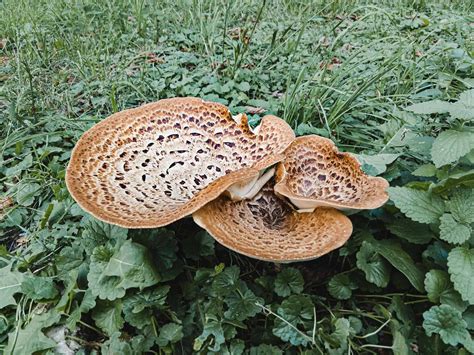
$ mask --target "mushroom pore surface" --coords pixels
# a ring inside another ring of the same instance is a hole
[[[257,259],[276,262],[289,262],[313,259],[325,254],[343,245],[352,234],[352,224],[348,217],[337,210],[332,208],[319,208],[310,213],[299,213],[295,211],[284,201],[275,195],[273,188],[273,181],[269,181],[252,200],[234,201],[222,196],[211,202],[192,215],[196,223],[207,230],[219,243],[237,252]]]
[[[71,194],[81,207],[103,221],[129,228],[149,228],[163,226],[190,214],[211,200],[217,197],[232,184],[249,180],[258,175],[259,171],[281,160],[283,152],[294,139],[294,133],[284,121],[274,116],[265,116],[256,135],[248,127],[246,115],[235,121],[225,106],[195,98],[173,98],[160,101],[117,113],[95,125],[83,135],[74,148],[66,175],[66,183]]]

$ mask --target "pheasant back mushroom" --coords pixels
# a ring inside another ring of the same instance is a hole
[[[343,245],[352,234],[352,225],[350,219],[336,209],[330,208],[319,208],[310,213],[299,213],[295,211],[284,201],[274,194],[273,181],[269,181],[254,198],[250,200],[234,201],[222,196],[208,204],[193,214],[194,221],[209,232],[219,243],[239,253],[261,260],[283,263],[308,260],[316,258],[329,252]]]
[[[300,211],[311,211],[318,207],[323,206],[349,210],[371,209],[381,207],[388,199],[386,189],[389,185],[385,179],[366,175],[362,170],[357,159],[348,153],[340,153],[332,140],[314,135],[296,138],[285,152],[285,159],[277,167],[275,191],[278,195],[286,197]]]
[[[262,185],[261,171],[281,160],[283,152],[294,139],[293,130],[282,120],[274,116],[265,116],[256,132],[250,129],[245,115],[233,118],[225,106],[195,98],[174,98],[160,101],[117,113],[95,125],[80,138],[73,151],[66,175],[67,186],[72,196],[82,208],[102,221],[130,228],[152,228],[166,225],[192,213],[230,188],[229,194],[237,199],[250,197],[257,192],[255,186]],[[264,174],[262,178],[268,180],[269,176]]]

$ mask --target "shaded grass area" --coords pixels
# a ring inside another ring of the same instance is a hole
[[[64,298],[51,294],[43,299],[32,299],[26,292],[17,297],[18,306],[0,309],[0,342],[12,349],[12,334],[29,321],[31,311],[56,310],[57,318],[45,320],[36,331],[73,319],[74,338],[83,348],[113,351],[110,344],[121,344],[119,338],[130,342],[138,354],[143,338],[161,337],[161,342],[149,345],[157,354],[163,351],[189,353],[194,345],[195,351],[239,353],[240,346],[261,353],[266,349],[256,347],[267,343],[294,354],[309,346],[316,354],[336,349],[345,325],[333,313],[347,317],[362,333],[346,342],[345,352],[375,353],[391,345],[396,332],[380,328],[390,318],[384,311],[394,299],[385,293],[405,294],[391,284],[386,290],[368,284],[365,297],[362,293],[342,305],[325,290],[331,276],[357,267],[350,257],[359,245],[356,241],[385,223],[375,212],[352,217],[356,228],[355,242],[321,260],[297,265],[297,272],[289,271],[290,278],[304,277],[304,291],[316,306],[317,319],[306,308],[285,311],[296,320],[297,330],[275,321],[279,309],[306,302],[294,289],[290,293],[275,291],[273,284],[280,267],[243,258],[216,245],[204,237],[188,238],[200,233],[188,222],[174,225],[167,231],[130,232],[129,237],[152,249],[156,267],[163,271],[163,287],[170,288],[166,303],[155,300],[150,312],[137,321],[126,311],[129,298],[120,303],[97,299],[73,317],[71,315],[82,303],[90,287],[85,275],[100,263],[99,251],[92,256],[92,250],[113,241],[108,252],[120,244],[120,232],[97,226],[86,218],[69,197],[64,183],[64,172],[72,147],[84,130],[114,112],[171,96],[197,96],[227,104],[234,113],[246,112],[254,125],[265,112],[283,117],[299,135],[315,133],[334,139],[340,147],[359,154],[400,153],[395,143],[400,136],[407,114],[402,108],[417,102],[439,99],[451,101],[473,86],[473,5],[468,1],[289,1],[289,0],[229,2],[214,0],[4,1],[0,3],[0,216],[3,206],[12,205],[6,218],[0,221],[0,266],[13,265],[24,273],[52,279]],[[246,294],[248,288],[256,298],[229,306],[228,294],[219,297],[219,281],[215,281],[225,265],[238,265],[240,270],[230,269],[227,280],[244,283],[238,294]],[[403,177],[425,158],[415,149],[404,152],[404,159],[385,176]],[[428,138],[449,127],[448,122],[426,118],[420,129]],[[223,315],[225,307],[243,307],[248,316]],[[408,302],[427,300],[417,293]],[[263,309],[251,307],[256,303],[268,305]],[[317,340],[312,323],[320,329]],[[124,307],[125,321],[119,316]]]

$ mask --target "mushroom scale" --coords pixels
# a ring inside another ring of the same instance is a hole
[[[286,197],[301,212],[311,211],[320,206],[332,207],[343,210],[350,210],[371,209],[380,207],[389,199],[386,189],[389,185],[385,179],[366,175],[361,169],[360,164],[350,153],[340,153],[332,140],[314,135],[297,137],[285,152],[285,158],[277,167],[275,191],[278,195]]]
[[[280,161],[283,157],[282,153],[294,139],[293,130],[282,120],[274,116],[264,116],[257,135],[249,128],[245,114],[236,121],[226,107],[220,104],[189,97],[167,99],[117,113],[100,122],[84,133],[74,148],[66,173],[66,184],[72,196],[82,208],[99,219],[112,224],[130,228],[150,228],[164,226],[190,214],[218,196],[232,185],[247,181],[255,184],[260,171]]]
[[[261,260],[283,263],[301,261],[313,259],[323,255],[343,245],[352,234],[352,224],[349,218],[334,208],[319,208],[310,213],[299,213],[295,211],[284,201],[275,195],[273,187],[274,182],[270,180],[252,200],[234,201],[222,196],[211,202],[193,214],[194,221],[209,232],[219,243],[239,253]]]

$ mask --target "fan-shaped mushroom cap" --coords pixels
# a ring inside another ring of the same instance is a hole
[[[240,122],[235,121],[225,106],[195,98],[174,98],[160,101],[114,114],[85,132],[74,148],[66,176],[66,182],[70,193],[83,209],[106,222],[129,228],[149,228],[163,226],[192,213],[233,185],[246,181],[252,185],[256,185],[260,171],[283,159],[282,153],[294,139],[294,133],[284,121],[274,116],[264,116],[257,135],[248,126],[245,114],[240,118]]]
[[[360,168],[360,163],[350,153],[340,153],[332,140],[314,135],[297,138],[285,152],[285,159],[277,167],[275,191],[278,195],[287,197],[301,212],[310,211],[317,207],[323,206],[351,210],[379,208],[389,199],[386,189],[389,185],[385,179],[366,175]]]
[[[334,208],[319,208],[310,213],[299,213],[295,211],[284,201],[274,194],[273,181],[269,181],[252,200],[234,201],[222,196],[211,202],[193,214],[194,221],[200,226],[205,229],[221,244],[237,252],[257,259],[282,263],[314,259],[342,246],[352,234],[352,224],[349,218]]]

